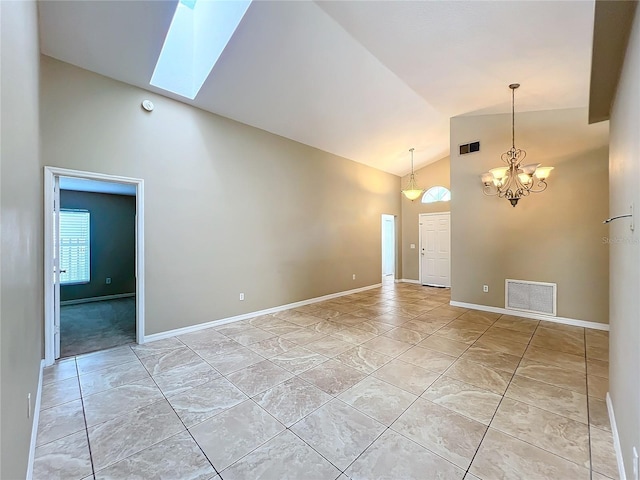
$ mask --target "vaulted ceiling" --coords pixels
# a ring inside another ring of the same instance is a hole
[[[409,148],[414,146],[416,167],[435,161],[449,154],[449,118],[454,116],[506,112],[510,110],[510,83],[521,83],[516,102],[517,111],[588,107],[594,1],[254,1],[195,100],[188,100],[151,86],[149,82],[178,1],[73,1],[43,0],[39,4],[41,53],[86,69],[161,94],[238,121],[398,175],[406,174],[409,168]]]

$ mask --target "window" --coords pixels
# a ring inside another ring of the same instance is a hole
[[[90,282],[90,213],[86,210],[81,210],[61,209],[59,213],[60,225],[59,259],[60,277],[61,284],[86,283]]]
[[[422,203],[431,203],[443,201],[443,202],[450,201],[451,197],[451,193],[446,187],[440,186],[434,186],[425,192],[422,198]]]

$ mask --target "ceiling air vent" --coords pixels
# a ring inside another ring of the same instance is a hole
[[[471,153],[478,152],[480,149],[480,143],[481,142],[477,141],[476,142],[472,142],[467,144],[459,145],[459,155],[463,155]]]

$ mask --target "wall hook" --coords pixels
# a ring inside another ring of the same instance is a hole
[[[626,218],[631,217],[630,230],[634,232],[634,207],[633,202],[630,206],[630,213],[628,214],[620,215],[609,218],[603,221],[603,224],[607,224],[610,223],[615,220],[622,218]]]

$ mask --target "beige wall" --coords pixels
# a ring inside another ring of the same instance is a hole
[[[1,13],[1,146],[0,217],[2,261],[0,270],[1,364],[1,456],[0,479],[25,479],[33,417],[27,419],[27,395],[31,393],[32,407],[35,403],[40,363],[42,356],[43,281],[42,266],[42,195],[38,122],[38,72],[39,56],[36,3],[31,1],[17,2],[2,1],[0,5]]]
[[[411,201],[402,196],[402,270],[404,279],[419,280],[419,214],[425,213],[450,212],[450,202],[440,202],[425,204],[421,203],[421,198]],[[415,171],[418,186],[426,190],[434,186],[443,186],[450,189],[450,157],[446,157]],[[409,179],[409,174],[401,179],[402,188],[406,185]],[[411,243],[415,245],[415,249],[410,248]]]
[[[42,133],[43,163],[47,165],[141,178],[145,181],[146,334],[152,334],[381,282],[381,213],[400,215],[399,178],[365,166],[51,59],[42,57]],[[155,103],[155,110],[148,114],[139,105],[147,97]],[[239,292],[245,293],[245,302],[238,301]]]
[[[609,231],[602,221],[608,217],[607,123],[587,126],[586,109],[571,109],[516,114],[516,146],[525,149],[528,155],[526,163],[538,162],[554,167],[547,191],[522,199],[514,209],[507,200],[483,195],[479,175],[489,169],[500,165],[500,156],[511,144],[510,115],[491,115],[451,118],[451,151],[456,152],[457,145],[478,139],[482,142],[480,152],[460,157],[454,153],[451,158],[452,216],[452,300],[504,308],[504,283],[506,278],[558,283],[558,316],[601,323],[608,323],[608,246],[602,241]],[[489,293],[482,293],[483,284],[489,285]]]
[[[632,479],[632,450],[634,446],[640,451],[640,306],[639,302],[640,282],[640,238],[639,234],[640,192],[640,91],[637,87],[640,83],[640,9],[637,9],[618,89],[611,116],[610,171],[610,214],[615,215],[627,213],[631,202],[635,204],[635,232],[630,232],[628,220],[617,220],[609,225],[607,235],[616,242],[610,244],[610,393],[613,404],[627,478]]]

